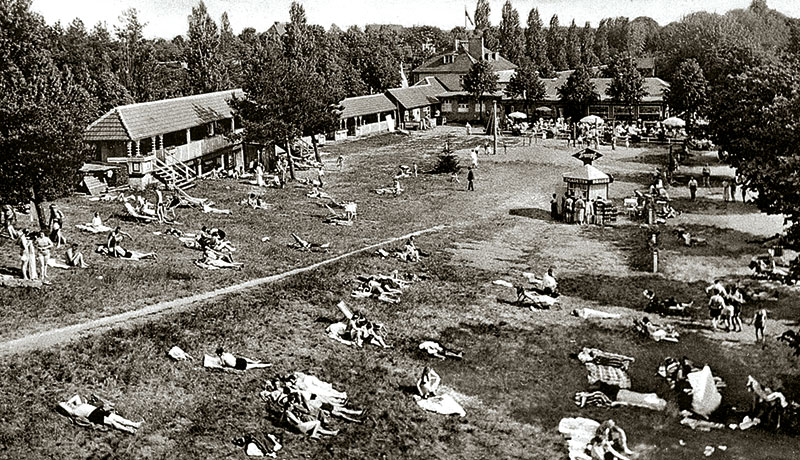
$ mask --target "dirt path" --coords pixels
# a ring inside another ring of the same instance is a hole
[[[0,343],[0,356],[4,356],[61,345],[84,336],[94,334],[119,326],[127,326],[151,319],[157,315],[188,310],[197,303],[275,282],[331,264],[360,253],[415,236],[436,232],[447,227],[439,225],[392,238],[358,249],[306,266],[293,269],[285,272],[190,296],[154,304],[138,309],[85,322],[32,334],[12,340]]]

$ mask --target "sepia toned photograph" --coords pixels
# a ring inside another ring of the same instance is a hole
[[[483,460],[487,459],[576,460],[795,460],[800,452],[800,0],[763,0],[0,0],[0,460],[85,459]]]

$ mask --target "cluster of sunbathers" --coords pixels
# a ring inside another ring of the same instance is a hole
[[[380,248],[375,253],[384,258],[388,258],[392,257],[407,262],[419,262],[421,257],[428,255],[421,252],[416,246],[413,235],[405,243],[402,248],[398,248],[387,250]]]
[[[383,324],[371,321],[364,315],[358,312],[352,313],[344,302],[340,302],[337,306],[344,315],[344,320],[330,325],[327,329],[327,333],[331,338],[347,345],[354,345],[360,347],[365,343],[370,343],[383,348],[392,348],[385,341],[384,337],[386,330]]]
[[[347,394],[336,390],[332,385],[313,376],[298,372],[293,372],[267,381],[261,394],[261,398],[267,403],[268,409],[280,417],[281,422],[287,425],[295,430],[312,438],[319,438],[323,436],[335,436],[339,431],[333,428],[333,418],[338,418],[349,422],[362,423],[356,417],[364,415],[364,411],[346,407],[348,400]]]
[[[396,269],[390,276],[380,274],[374,275],[361,275],[356,278],[357,285],[351,293],[351,297],[358,298],[375,298],[384,302],[391,303],[399,303],[402,290],[409,286],[411,282],[401,279]]]

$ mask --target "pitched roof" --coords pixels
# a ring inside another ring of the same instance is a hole
[[[400,88],[390,89],[387,91],[388,95],[402,107],[407,110],[431,105],[439,102],[435,95],[443,93],[447,91],[435,77],[428,77],[413,86],[406,88]]]
[[[395,110],[395,104],[383,93],[371,95],[354,97],[344,99],[340,104],[345,108],[339,117],[343,119],[354,117],[381,113]]]
[[[488,55],[492,58],[486,60],[494,72],[498,73],[500,83],[507,83],[517,66],[499,54],[483,47],[483,56],[474,56],[469,53],[468,41],[458,41],[455,50],[431,57],[410,73],[415,74],[433,74],[438,77],[448,75],[447,80],[442,80],[449,91],[457,91],[462,89],[459,75],[467,74],[474,63]]]
[[[669,83],[659,78],[651,77],[644,78],[644,86],[645,94],[642,99],[642,102],[659,102],[663,101],[663,93],[665,89],[670,87]],[[556,78],[547,78],[541,79],[545,87],[545,101],[554,102],[560,101],[560,97],[558,90],[561,86],[565,84],[571,72],[560,72]],[[594,84],[601,101],[605,102],[609,102],[613,99],[605,93],[611,82],[612,78],[592,78],[591,80]]]
[[[591,165],[585,165],[568,173],[563,174],[564,181],[576,182],[581,183],[597,184],[610,183],[611,181],[610,176]]]
[[[87,127],[84,134],[84,141],[133,141],[203,125],[215,121],[233,117],[233,110],[228,102],[234,97],[244,97],[244,92],[240,89],[236,89],[178,98],[126,105],[114,108]]]

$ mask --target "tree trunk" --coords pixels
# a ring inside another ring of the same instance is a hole
[[[290,178],[292,180],[296,180],[294,164],[291,152],[291,145],[290,140],[287,136],[286,143],[286,147],[288,164],[289,168]]]
[[[319,152],[318,147],[318,143],[316,135],[311,134],[313,135],[311,137],[312,141],[312,145],[314,152],[315,160],[319,163],[321,164],[322,162]]]
[[[31,187],[31,195],[35,210],[36,211],[40,229],[42,231],[47,232],[48,228],[48,223],[45,218],[45,213],[42,204],[43,200],[41,194],[37,191],[36,187]]]

